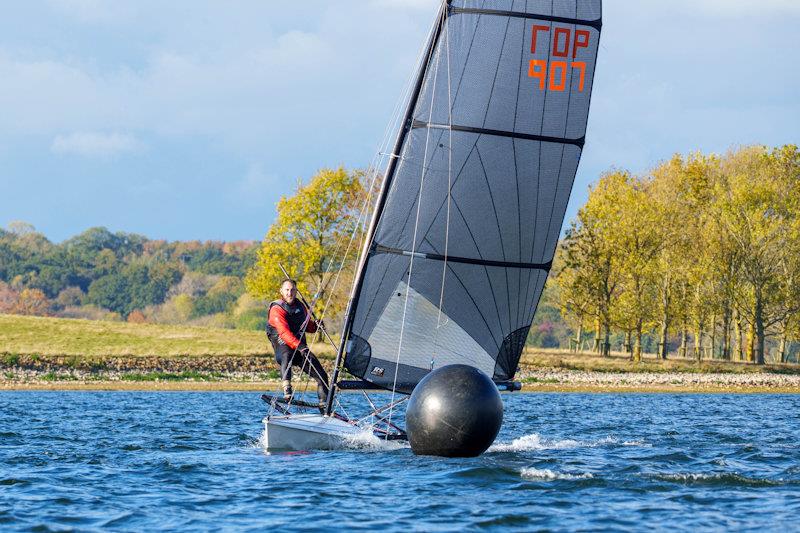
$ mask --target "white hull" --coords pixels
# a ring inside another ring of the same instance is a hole
[[[278,450],[328,450],[344,447],[347,442],[363,432],[361,428],[333,417],[327,417],[316,414],[299,414],[287,416],[272,416],[264,419],[265,428],[263,443],[267,449]]]

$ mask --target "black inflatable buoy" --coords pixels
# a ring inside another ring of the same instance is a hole
[[[500,429],[503,417],[503,404],[496,386],[484,373],[468,365],[457,364],[444,366],[433,371],[420,381],[411,395],[406,413],[406,428],[412,450],[416,455],[433,455],[449,457],[472,457],[480,455],[492,444]]]

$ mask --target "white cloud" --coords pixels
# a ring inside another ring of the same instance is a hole
[[[145,146],[132,135],[119,133],[79,132],[75,132],[68,135],[58,135],[51,144],[51,150],[56,154],[77,155],[87,157],[113,157],[121,154],[141,151]]]
[[[84,28],[78,43],[62,49],[48,46],[24,49],[0,45],[0,116],[0,137],[52,136],[65,131],[135,131],[165,139],[200,137],[213,140],[220,149],[252,161],[264,156],[296,159],[312,147],[330,147],[330,152],[338,153],[349,133],[368,127],[372,138],[379,136],[409,73],[435,13],[437,0],[389,0],[397,9],[382,7],[372,2],[317,3],[292,9],[245,5],[236,10],[208,7],[190,15],[170,5],[161,9],[145,1],[131,24],[119,29],[116,24],[98,23],[96,28]],[[88,14],[103,3],[98,0],[51,0],[60,8]],[[284,146],[279,153],[270,147]]]

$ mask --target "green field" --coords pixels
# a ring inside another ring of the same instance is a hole
[[[14,354],[62,355],[87,356],[168,356],[191,355],[196,356],[219,355],[253,355],[271,353],[266,337],[262,332],[193,327],[68,319],[9,315],[0,315],[0,352]]]
[[[605,357],[592,353],[577,353],[560,350],[526,349],[520,361],[520,366],[523,370],[544,369],[557,369],[602,372],[618,372],[633,373],[656,372],[701,373],[726,373],[730,374],[757,373],[800,374],[800,364],[777,364],[757,365],[752,363],[714,359],[706,359],[699,361],[693,358],[680,358],[672,356],[666,360],[660,360],[653,354],[643,354],[642,362],[634,363],[627,354],[612,352],[611,356]]]

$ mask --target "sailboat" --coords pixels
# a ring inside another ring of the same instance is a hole
[[[366,235],[348,305],[324,413],[295,412],[267,397],[273,410],[265,419],[264,443],[270,448],[321,449],[336,447],[366,429],[384,438],[403,438],[402,428],[391,420],[393,410],[431,370],[450,364],[468,364],[489,376],[501,390],[514,390],[517,367],[550,269],[584,143],[601,28],[601,0],[444,0],[428,37],[407,100]],[[391,390],[391,399],[364,419],[356,421],[337,412],[337,393],[348,388]],[[339,381],[345,372],[355,379]]]

